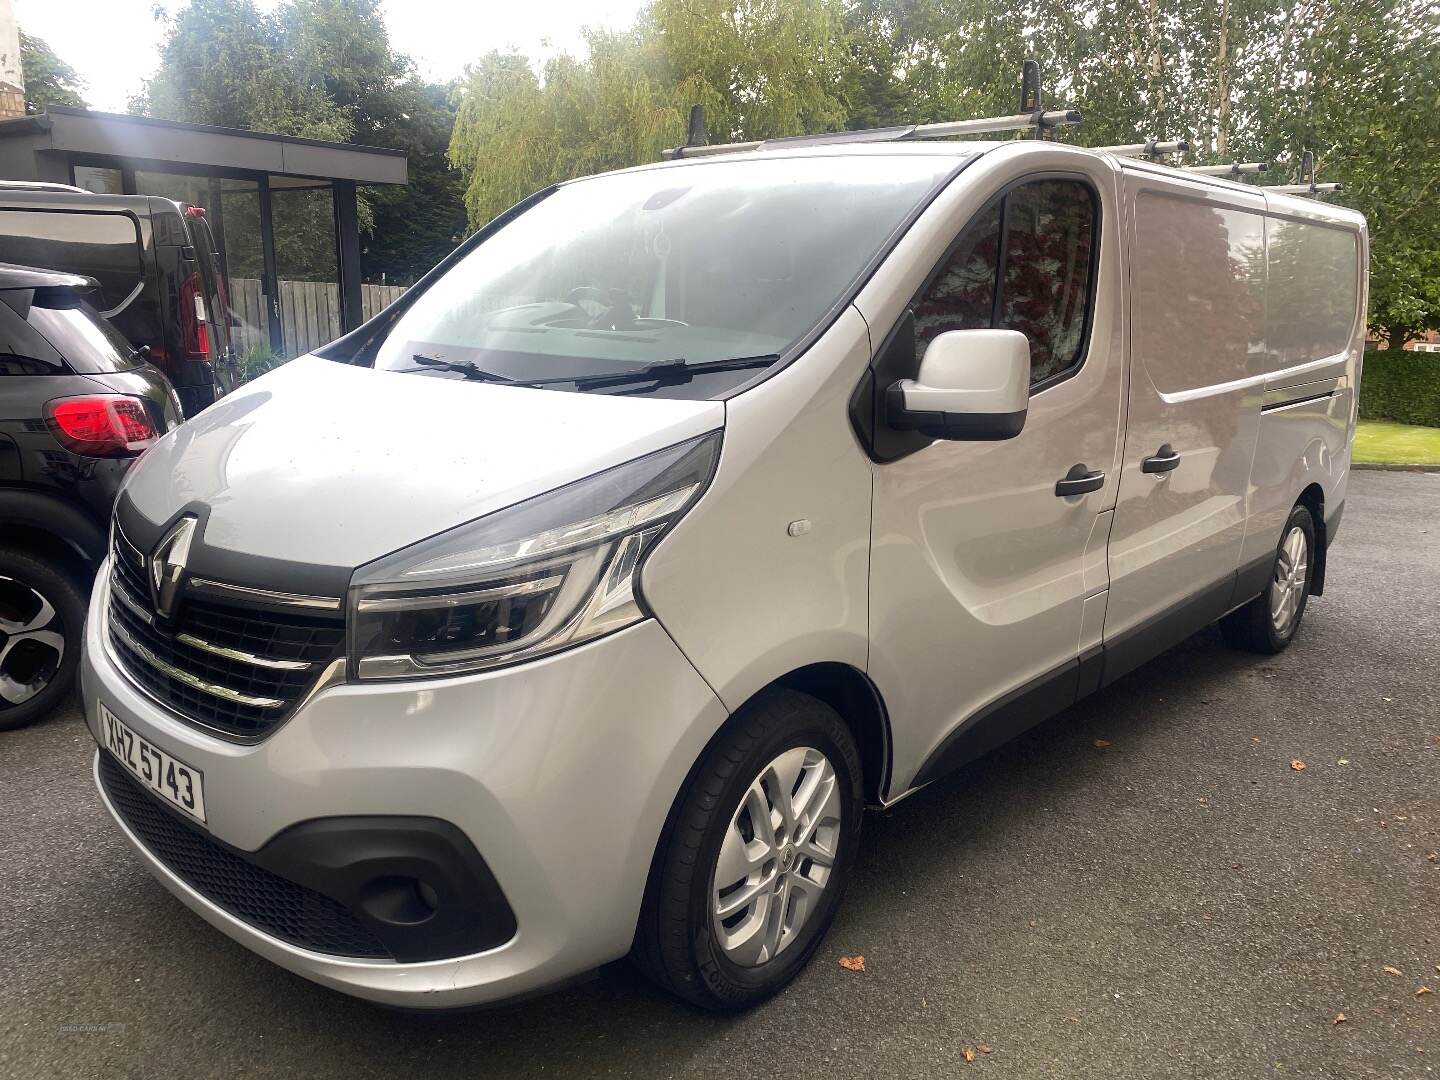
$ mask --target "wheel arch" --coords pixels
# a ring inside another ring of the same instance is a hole
[[[1326,532],[1325,503],[1325,493],[1320,483],[1312,482],[1302,490],[1296,501],[1295,506],[1303,506],[1310,512],[1314,526],[1315,537],[1314,566],[1311,580],[1310,593],[1314,595],[1322,595],[1324,590],[1328,543]]]
[[[814,697],[836,710],[853,735],[860,751],[866,801],[878,805],[883,802],[888,789],[891,758],[891,734],[888,715],[882,695],[871,679],[856,667],[842,662],[818,662],[795,669],[774,680],[756,693],[780,686]]]

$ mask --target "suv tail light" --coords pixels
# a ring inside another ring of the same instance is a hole
[[[74,453],[87,457],[120,458],[137,456],[156,442],[159,434],[141,399],[124,395],[86,395],[52,400],[45,405],[46,418],[52,432],[65,447]]]
[[[197,271],[191,273],[181,285],[179,297],[180,315],[187,358],[193,361],[210,360],[210,337],[204,295],[200,275]]]

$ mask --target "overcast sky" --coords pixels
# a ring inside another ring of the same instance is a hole
[[[490,49],[513,46],[535,59],[559,52],[581,53],[581,26],[624,27],[632,21],[643,0],[384,0],[383,6],[393,46],[413,57],[425,76],[442,81],[460,74],[464,65]],[[45,39],[63,60],[75,67],[88,84],[85,96],[92,108],[120,112],[157,62],[161,30],[150,14],[157,0],[12,0],[18,23],[29,35]],[[185,6],[183,0],[161,0],[158,5],[170,10]],[[262,9],[274,8],[279,0],[257,0]]]

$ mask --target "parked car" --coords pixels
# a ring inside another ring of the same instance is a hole
[[[91,277],[99,284],[94,306],[138,349],[148,350],[147,358],[167,375],[179,395],[186,417],[197,413],[236,384],[236,363],[232,352],[224,267],[203,209],[158,197],[101,195],[62,185],[0,180],[0,252],[7,261]]]
[[[631,953],[660,984],[702,1007],[737,1010],[776,992],[814,953],[855,871],[863,806],[889,806],[1217,620],[1235,645],[1269,654],[1287,647],[1323,580],[1345,499],[1364,327],[1366,227],[1359,214],[1202,175],[1044,141],[926,145],[859,142],[829,136],[591,177],[545,190],[501,217],[361,330],[256,380],[160,441],[134,469],[118,503],[110,565],[92,602],[82,675],[100,793],[131,844],[163,884],[215,927],[274,962],[327,986],[392,1005],[448,1008],[530,993]]]
[[[70,275],[0,263],[0,730],[14,729],[42,717],[75,683],[87,594],[106,551],[106,535],[114,498],[126,470],[161,434],[180,422],[178,403],[163,375],[139,360],[131,346],[99,316],[85,298],[94,292],[94,282]]]

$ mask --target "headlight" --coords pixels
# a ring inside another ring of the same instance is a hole
[[[367,680],[447,675],[497,667],[535,658],[625,627],[646,617],[636,590],[641,561],[660,536],[694,503],[713,474],[721,438],[716,432],[636,460],[450,530],[363,566],[353,575],[349,596],[349,652],[352,678]]]

